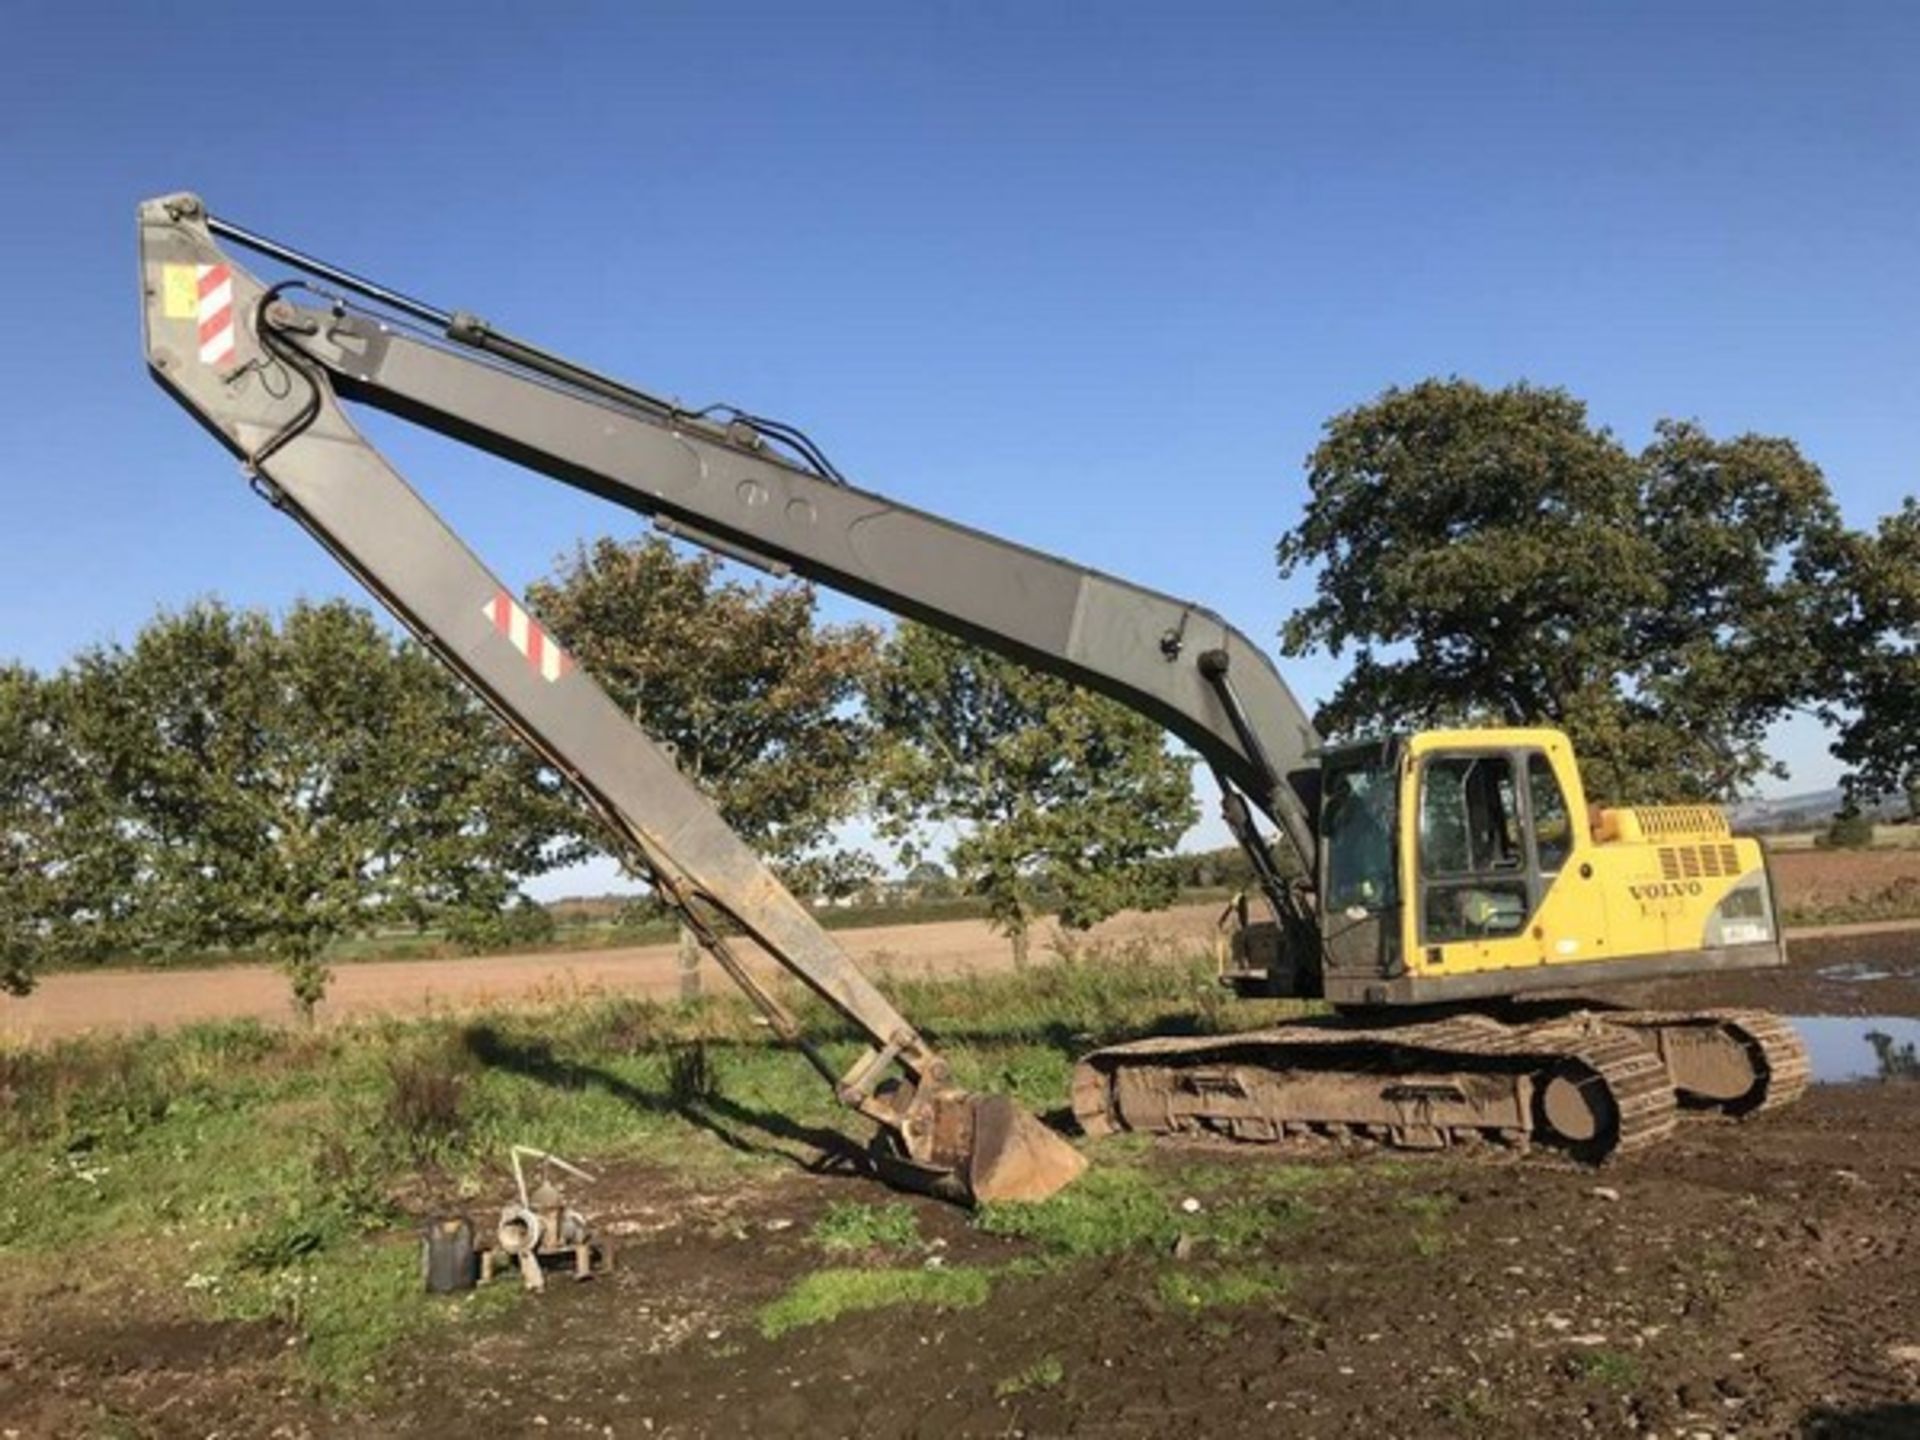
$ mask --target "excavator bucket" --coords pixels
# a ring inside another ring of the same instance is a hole
[[[885,1128],[873,1154],[881,1177],[895,1186],[926,1192],[963,1205],[1043,1201],[1073,1182],[1086,1167],[1086,1159],[1060,1136],[1007,1097],[950,1090],[909,1108],[905,1121]]]
[[[968,1185],[973,1203],[1030,1202],[1047,1199],[1074,1181],[1086,1167],[1086,1159],[1055,1132],[1003,1095],[990,1095],[973,1099],[972,1142],[966,1165]]]

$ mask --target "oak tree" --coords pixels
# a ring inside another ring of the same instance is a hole
[[[1719,441],[1693,423],[1664,421],[1639,455],[1590,422],[1583,404],[1563,391],[1519,384],[1492,391],[1462,380],[1429,380],[1334,417],[1308,463],[1310,493],[1300,525],[1277,546],[1281,575],[1315,569],[1315,599],[1288,619],[1281,635],[1286,652],[1353,650],[1351,669],[1318,717],[1333,736],[1452,723],[1554,724],[1570,732],[1594,793],[1617,801],[1725,798],[1773,767],[1763,747],[1767,726],[1816,695],[1830,594],[1818,560],[1842,527],[1821,473],[1787,440],[1748,435]]]
[[[1911,814],[1920,819],[1920,499],[1908,497],[1900,510],[1883,518],[1874,533],[1847,535],[1833,550],[1832,571],[1843,599],[1829,637],[1829,676],[1821,713],[1838,734],[1833,753],[1848,766],[1847,787],[1853,800],[1864,803],[1892,793],[1905,796]]]
[[[837,845],[834,828],[856,810],[871,749],[872,727],[856,706],[862,683],[875,664],[879,635],[868,625],[819,625],[811,586],[750,586],[721,578],[718,561],[705,554],[682,556],[663,540],[648,538],[626,544],[608,538],[580,548],[550,577],[528,588],[528,604],[625,713],[672,751],[679,768],[715,802],[727,822],[800,889],[844,890],[872,873],[866,857]]]
[[[903,622],[888,643],[868,704],[887,741],[875,791],[882,833],[900,845],[903,864],[919,860],[927,827],[946,827],[953,836],[947,862],[971,892],[986,899],[990,920],[1010,938],[1019,963],[1028,958],[1029,930],[1044,898],[1058,905],[1061,923],[1081,929],[1125,907],[1151,908],[1169,903],[1177,893],[1176,868],[1163,862],[1196,818],[1189,761],[1170,752],[1160,727],[1113,702],[918,624]]]

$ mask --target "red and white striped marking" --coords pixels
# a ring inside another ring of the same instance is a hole
[[[219,365],[233,355],[236,345],[233,310],[233,288],[230,268],[224,264],[197,266],[199,361],[208,365]]]
[[[574,668],[574,662],[508,592],[502,588],[483,608],[497,632],[510,641],[528,661],[535,672],[548,682],[556,681]]]

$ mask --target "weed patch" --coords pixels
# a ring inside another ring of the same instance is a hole
[[[1576,1376],[1619,1390],[1631,1390],[1640,1385],[1642,1378],[1640,1363],[1633,1355],[1619,1351],[1599,1349],[1578,1354],[1573,1361]]]
[[[1482,1381],[1474,1387],[1454,1392],[1437,1401],[1434,1407],[1440,1416],[1457,1428],[1471,1435],[1478,1435],[1489,1429],[1498,1416],[1498,1410],[1486,1382]]]
[[[1053,1252],[1075,1258],[1103,1256],[1129,1250],[1170,1248],[1180,1232],[1180,1213],[1167,1194],[1144,1170],[1119,1165],[1103,1169],[1091,1169],[1069,1188],[1038,1204],[990,1204],[980,1207],[974,1223],[987,1233],[1031,1240]]]
[[[908,1250],[920,1248],[920,1240],[917,1217],[911,1205],[901,1202],[873,1205],[856,1202],[834,1202],[811,1230],[811,1240],[823,1250],[845,1252],[866,1252],[880,1250]]]
[[[256,1232],[238,1247],[234,1260],[242,1269],[271,1274],[286,1269],[317,1253],[340,1234],[342,1227],[338,1216],[297,1211],[281,1217]]]
[[[668,1091],[670,1100],[676,1108],[685,1109],[710,1101],[719,1094],[718,1077],[705,1045],[697,1042],[690,1045],[676,1046],[670,1051],[668,1067]]]
[[[908,1305],[949,1309],[974,1308],[985,1302],[992,1288],[988,1271],[973,1266],[936,1269],[827,1269],[804,1276],[789,1292],[759,1310],[758,1322],[761,1333],[770,1340],[800,1327],[831,1322],[843,1314]]]
[[[465,1105],[473,1063],[454,1046],[443,1042],[397,1055],[387,1063],[389,1088],[383,1119],[386,1126],[417,1162],[433,1159],[461,1136],[466,1127]]]
[[[301,1359],[309,1378],[323,1393],[352,1394],[371,1382],[381,1357],[397,1342],[439,1326],[476,1322],[498,1313],[519,1295],[516,1286],[487,1286],[454,1300],[422,1292],[417,1243],[398,1239],[340,1248],[321,1264],[307,1258],[270,1273],[234,1273],[206,1285],[213,1311],[222,1319],[272,1320],[291,1329],[302,1338]]]
[[[1329,1182],[1330,1171],[1277,1165],[1269,1175],[1260,1167],[1197,1167],[1169,1174],[1118,1162],[1093,1167],[1071,1187],[1039,1204],[982,1206],[974,1223],[988,1233],[1030,1240],[1056,1255],[1077,1259],[1140,1251],[1169,1252],[1183,1237],[1195,1248],[1221,1255],[1245,1253],[1294,1230],[1318,1212],[1304,1192]]]
[[[1058,1357],[1049,1355],[1038,1360],[1017,1373],[998,1382],[994,1392],[997,1398],[1005,1398],[1058,1385],[1064,1379],[1065,1369]]]
[[[1262,1304],[1285,1295],[1291,1282],[1285,1270],[1270,1266],[1225,1269],[1209,1272],[1178,1268],[1162,1271],[1157,1286],[1160,1299],[1173,1308],[1192,1311],[1221,1307],[1236,1307]]]
[[[1458,1206],[1451,1195],[1418,1194],[1401,1197],[1396,1208],[1413,1217],[1412,1244],[1415,1252],[1423,1258],[1434,1258],[1445,1252],[1449,1241],[1444,1224]]]

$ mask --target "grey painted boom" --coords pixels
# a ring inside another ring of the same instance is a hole
[[[335,400],[327,372],[262,341],[254,326],[264,287],[217,249],[191,196],[144,203],[140,212],[144,337],[151,374],[241,461],[255,488],[302,525],[569,780],[633,849],[672,904],[697,898],[735,920],[779,961],[872,1038],[873,1048],[838,1084],[841,1099],[886,1124],[901,1119],[873,1094],[874,1083],[895,1061],[934,1092],[951,1086],[947,1064],[868,980],[648,736],[582,671],[530,636],[528,616],[513,613],[510,592],[352,425]],[[685,911],[721,962],[780,1025],[780,1007],[739,966],[697,911]],[[909,1153],[919,1154],[932,1137],[912,1133],[921,1120],[904,1121]]]
[[[1212,611],[805,471],[731,430],[665,406],[643,409],[564,389],[472,353],[425,340],[362,315],[301,311],[312,331],[289,337],[330,373],[341,393],[505,457],[628,508],[685,528],[724,551],[768,562],[1098,691],[1153,719],[1194,748],[1279,823],[1310,874],[1314,856],[1309,783],[1284,777],[1311,775],[1319,737],[1267,655]],[[1221,658],[1251,736],[1240,733],[1201,657]],[[477,324],[457,316],[451,335]]]

